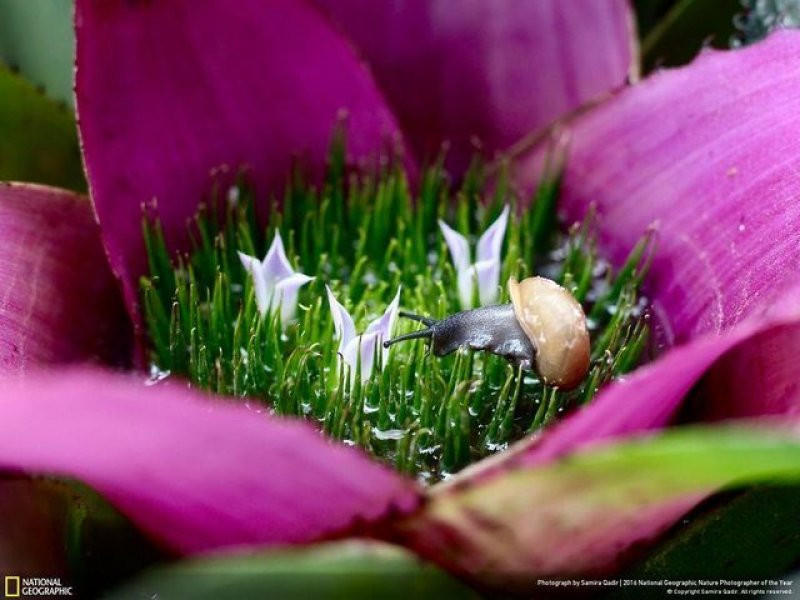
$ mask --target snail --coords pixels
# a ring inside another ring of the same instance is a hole
[[[590,343],[584,311],[572,294],[552,280],[540,277],[531,277],[519,282],[513,277],[507,282],[512,303],[483,307],[456,313],[438,321],[427,317],[400,311],[400,316],[423,323],[427,328],[384,341],[384,347],[406,340],[429,338],[433,354],[443,357],[461,347],[484,350],[503,357],[526,370],[535,369],[545,382],[563,389],[575,388],[585,376],[589,366]]]

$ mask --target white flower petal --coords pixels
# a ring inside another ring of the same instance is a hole
[[[356,337],[355,326],[352,318],[348,311],[336,299],[328,286],[326,285],[327,294],[330,307],[332,314],[336,336],[339,340],[339,352],[342,353],[344,348]]]
[[[465,237],[450,227],[443,221],[439,219],[439,225],[449,249],[454,266],[459,274],[469,268],[471,261],[469,243]]]
[[[295,272],[285,253],[284,246],[279,231],[276,231],[275,236],[263,262],[262,270],[265,278],[271,287],[277,282],[294,274]]]
[[[476,274],[474,266],[469,266],[469,267],[458,273],[458,291],[460,304],[463,310],[467,310],[473,308],[473,297],[476,281]]]
[[[359,355],[360,357],[360,370],[362,383],[369,379],[374,368],[376,347],[380,340],[379,333],[372,333],[366,333],[351,340],[340,353],[342,358],[349,368],[351,381],[355,378],[358,368]]]
[[[314,278],[301,273],[296,273],[283,279],[276,285],[272,301],[274,307],[280,306],[281,314],[281,321],[284,326],[293,319],[296,311],[299,288],[313,280]]]
[[[393,300],[387,308],[382,316],[372,321],[366,329],[364,333],[378,332],[386,338],[390,337],[397,315],[399,307],[399,299],[401,291],[400,286]]]
[[[499,291],[500,263],[495,260],[478,261],[473,267],[473,272],[477,281],[480,301],[482,306],[496,304],[499,298]]]
[[[265,315],[269,308],[271,297],[271,290],[268,290],[263,275],[263,266],[260,260],[254,257],[238,252],[241,263],[250,276],[254,287],[256,303],[261,316]]]
[[[501,214],[489,228],[484,233],[480,238],[478,242],[476,256],[477,262],[488,261],[492,260],[500,262],[502,246],[506,231],[510,209],[506,204]]]
[[[384,364],[388,357],[389,349],[382,347],[382,342],[391,338],[392,334],[399,310],[399,302],[402,286],[399,286],[396,295],[381,317],[373,321],[365,330],[365,334],[373,333],[377,333],[381,344],[382,359]]]

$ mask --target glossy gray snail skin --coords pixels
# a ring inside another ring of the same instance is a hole
[[[498,355],[527,370],[535,369],[545,382],[563,389],[573,388],[583,380],[589,368],[590,344],[585,315],[581,306],[568,291],[553,281],[542,277],[531,277],[519,282],[513,278],[508,281],[511,304],[491,306],[459,312],[438,321],[422,316],[401,312],[400,315],[424,323],[426,329],[406,334],[384,342],[385,347],[404,340],[428,338],[434,355],[444,356],[461,347],[487,351]]]

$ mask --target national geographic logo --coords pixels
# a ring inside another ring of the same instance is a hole
[[[6,598],[15,598],[20,596],[20,577],[16,576],[6,576],[5,579],[4,589],[4,593]]]
[[[72,586],[63,585],[60,578],[44,578],[12,576],[5,576],[4,585],[4,598],[37,597],[66,596],[73,596],[73,590]]]

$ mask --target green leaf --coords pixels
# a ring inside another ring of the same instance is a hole
[[[0,574],[31,573],[48,572],[61,575],[67,568],[67,559],[61,543],[65,523],[66,505],[64,494],[50,487],[45,487],[35,480],[5,474],[0,479]]]
[[[471,486],[456,486],[438,495],[400,528],[413,546],[442,557],[448,565],[507,587],[514,584],[523,591],[535,590],[536,578],[551,576],[572,577],[595,573],[616,572],[634,548],[642,549],[705,497],[719,490],[755,483],[800,483],[800,440],[786,430],[771,431],[728,426],[675,428],[658,436],[584,452],[542,468],[515,469]]]
[[[111,600],[126,598],[160,598],[205,599],[234,598],[245,600],[250,598],[291,600],[297,598],[357,600],[361,598],[374,598],[406,600],[410,598],[479,598],[476,594],[448,575],[399,548],[378,543],[350,541],[326,544],[305,548],[191,560],[153,570],[108,596]]]
[[[627,579],[693,579],[712,574],[723,574],[730,579],[762,579],[779,576],[789,571],[800,559],[800,512],[796,509],[800,502],[800,487],[762,487],[735,494],[732,499],[729,494],[721,495],[700,506],[679,526],[645,559],[628,570],[623,577]],[[635,597],[635,588],[623,588],[609,595],[614,598]]]
[[[641,48],[643,71],[648,72],[658,66],[675,66],[688,63],[704,45],[709,44],[717,48],[728,48],[732,36],[735,32],[734,15],[743,11],[739,0],[679,0],[647,34],[642,41]]]
[[[67,480],[47,478],[6,477],[0,477],[0,572],[61,577],[80,590],[80,597],[94,597],[150,566],[166,559],[167,555],[158,549],[125,517],[95,491],[81,483]]]
[[[63,544],[69,566],[70,579],[80,591],[81,596],[93,597],[117,585],[134,574],[167,558],[167,554],[155,546],[128,518],[123,515],[103,497],[87,486],[77,481],[46,480],[40,484],[43,489],[52,488],[60,490],[65,498],[66,504]]]
[[[71,106],[73,102],[72,85],[74,42],[72,23],[72,2],[65,0],[1,0],[0,5],[0,59],[12,68],[19,71],[26,79],[43,88],[51,98]]]
[[[645,38],[648,34],[661,20],[670,9],[676,2],[676,0],[633,0],[632,4],[636,15],[637,29],[640,39]]]
[[[75,121],[69,109],[49,99],[20,77],[0,67],[0,156],[0,180],[11,180],[43,183],[80,191],[86,190],[82,168]]]

